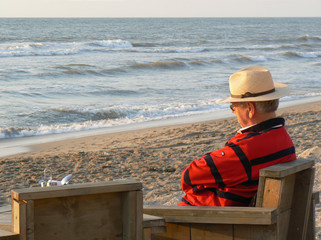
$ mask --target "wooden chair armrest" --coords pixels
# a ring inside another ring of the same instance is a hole
[[[310,168],[314,166],[314,160],[298,159],[295,160],[290,162],[282,163],[270,166],[266,168],[260,170],[260,176],[266,176],[276,178],[280,178],[288,176],[304,170]]]
[[[149,228],[162,226],[166,226],[166,225],[165,221],[163,217],[155,216],[147,214],[143,214],[143,227],[145,228]]]
[[[276,223],[278,214],[278,209],[274,208],[245,207],[212,207],[182,206],[175,206],[171,207],[145,207],[143,210],[144,213],[156,216],[164,217],[166,222],[187,223],[202,223],[225,224],[242,224],[265,225],[270,225]]]
[[[60,197],[66,197],[83,195],[96,194],[115,192],[130,191],[142,190],[142,183],[131,179],[126,180],[122,180],[110,181],[87,183],[75,184],[71,184],[63,186],[44,187],[39,187],[19,189],[15,189],[11,191],[12,198],[18,201],[27,200],[45,199],[49,198]]]

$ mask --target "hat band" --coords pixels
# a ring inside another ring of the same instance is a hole
[[[234,98],[244,98],[255,97],[265,95],[270,93],[275,92],[275,88],[272,89],[264,92],[257,93],[253,93],[247,92],[245,94],[239,95],[235,95],[231,94],[231,97]]]

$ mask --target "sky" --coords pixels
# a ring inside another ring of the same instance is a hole
[[[321,17],[321,0],[0,0],[1,5],[0,10],[0,17]]]

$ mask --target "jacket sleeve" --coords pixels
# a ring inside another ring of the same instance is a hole
[[[181,180],[182,188],[185,193],[194,193],[202,190],[208,188],[219,188],[230,187],[241,183],[248,180],[247,174],[242,170],[243,168],[238,157],[231,148],[225,146],[224,148],[207,154],[197,160],[192,161],[188,167],[182,172]]]

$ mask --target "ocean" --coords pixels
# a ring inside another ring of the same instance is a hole
[[[229,76],[236,71],[249,66],[263,66],[270,69],[275,81],[291,85],[291,95],[282,99],[282,103],[321,95],[321,18],[90,18],[60,19],[33,18],[29,19],[1,18],[0,23],[0,139],[12,138],[109,128],[139,123],[143,124],[158,120],[174,119],[179,117],[218,113],[227,109],[228,104],[218,105],[216,100],[229,96],[228,81]]]

